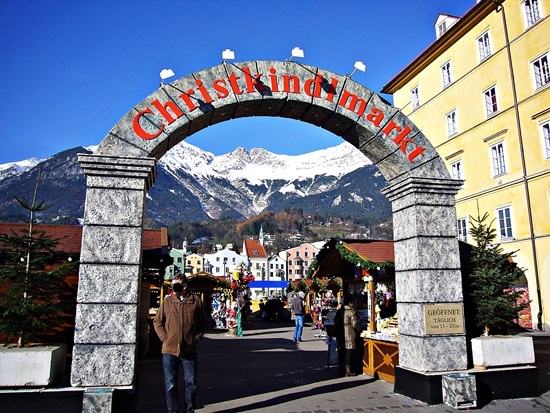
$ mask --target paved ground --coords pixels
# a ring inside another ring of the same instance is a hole
[[[289,323],[262,323],[255,321],[246,325],[243,337],[228,337],[225,332],[209,333],[201,343],[199,361],[199,386],[197,400],[197,412],[225,412],[329,413],[374,411],[403,412],[457,412],[454,408],[444,404],[433,406],[393,393],[393,385],[364,375],[350,378],[339,378],[337,366],[327,367],[327,345],[322,339],[314,336],[319,332],[310,326],[306,326],[302,343],[295,344],[292,339],[293,326]],[[533,332],[537,363],[539,370],[539,397],[529,399],[497,400],[478,407],[478,411],[499,413],[550,412],[550,335]],[[164,413],[165,409],[161,363],[160,357],[152,356],[140,359],[138,369],[138,413]]]
[[[244,337],[228,337],[225,331],[208,333],[200,346],[197,406],[197,412],[206,413],[220,412],[307,413],[378,412],[382,411],[407,413],[422,412],[457,412],[454,408],[443,404],[431,406],[393,392],[393,385],[365,375],[348,378],[338,377],[338,368],[334,366],[327,367],[327,344],[314,334],[319,333],[310,325],[304,328],[303,343],[295,344],[292,339],[293,327],[291,323],[264,323],[254,321],[245,325]],[[0,390],[0,413],[82,413],[82,390],[70,387],[68,377],[63,377],[50,388],[36,389]],[[138,360],[137,391],[132,394],[120,393],[115,399],[114,413],[166,413],[166,408],[160,354],[153,341],[151,354]],[[522,399],[498,400],[478,406],[477,410],[487,413],[511,413],[550,412],[550,333],[530,333],[534,339],[537,366],[539,370],[539,382],[538,397]]]

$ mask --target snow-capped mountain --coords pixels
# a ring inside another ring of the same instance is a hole
[[[307,212],[356,217],[373,215],[385,218],[391,216],[389,204],[380,191],[386,183],[383,177],[364,155],[346,141],[338,146],[296,156],[274,154],[264,149],[256,148],[249,151],[239,147],[230,153],[218,156],[182,141],[174,147],[159,161],[157,181],[147,194],[147,215],[155,222],[164,225],[185,221],[201,221],[229,216],[238,218],[254,216],[264,210],[279,211],[289,207],[298,207]],[[43,221],[50,222],[61,219],[71,220],[82,217],[85,194],[85,179],[77,163],[77,153],[91,153],[96,147],[84,148],[80,147],[57,154],[45,160],[31,160],[0,165],[0,221],[13,217],[18,212],[11,195],[28,197],[36,181],[35,165],[40,165],[41,174],[38,197],[55,206],[44,212]]]
[[[13,162],[0,165],[0,181],[6,178],[11,176],[18,175],[32,168],[44,160],[38,159],[33,157],[29,159],[18,162]]]

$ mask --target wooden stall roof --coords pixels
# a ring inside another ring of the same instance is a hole
[[[317,267],[312,275],[312,278],[331,278],[335,277],[350,278],[354,278],[356,269],[354,264],[344,259],[336,247],[337,242],[349,251],[357,254],[360,258],[377,263],[384,263],[388,261],[394,261],[394,245],[393,241],[377,240],[356,240],[331,238],[325,244],[317,255]]]
[[[231,288],[230,282],[226,280],[226,278],[222,276],[216,276],[206,272],[202,271],[195,274],[189,275],[187,278],[193,289],[203,291],[216,289],[220,288],[227,289]]]
[[[60,239],[56,250],[68,252],[80,253],[81,249],[82,235],[82,226],[66,225],[37,224],[33,225],[35,230],[45,231],[45,235]],[[143,251],[158,250],[162,250],[162,254],[168,254],[169,246],[167,228],[161,228],[160,230],[150,229],[145,229],[143,235]],[[0,223],[0,234],[10,234],[12,230],[19,234],[21,230],[28,230],[28,224],[24,223]]]

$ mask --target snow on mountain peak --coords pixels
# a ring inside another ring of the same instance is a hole
[[[183,141],[170,150],[160,161],[168,169],[182,169],[194,176],[201,176],[214,175],[223,176],[231,180],[243,180],[253,183],[258,183],[262,180],[268,180],[279,179],[288,180],[313,178],[320,175],[334,176],[339,177],[371,163],[362,153],[346,141],[337,146],[300,155],[281,155],[273,153],[261,148],[254,148],[249,151],[244,148],[240,147],[227,154],[215,156]]]

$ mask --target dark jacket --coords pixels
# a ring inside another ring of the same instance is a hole
[[[174,294],[165,298],[156,315],[153,321],[155,330],[162,343],[162,354],[170,354],[174,356],[179,357],[186,355],[196,354],[197,348],[197,344],[202,338],[207,326],[207,321],[202,302],[199,296],[190,294],[182,301]]]
[[[303,316],[305,313],[305,309],[304,302],[302,298],[298,296],[295,296],[291,304],[291,309],[294,314],[299,316]]]

